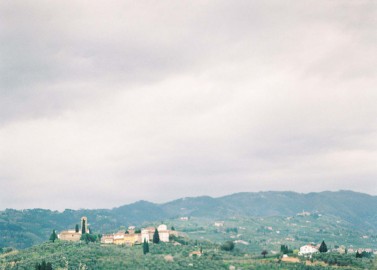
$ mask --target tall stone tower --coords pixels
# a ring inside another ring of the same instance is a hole
[[[83,234],[85,233],[89,233],[88,226],[87,216],[86,218],[85,216],[81,218],[81,233]]]

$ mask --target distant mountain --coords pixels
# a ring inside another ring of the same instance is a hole
[[[347,191],[310,193],[306,194],[291,192],[270,192],[248,193],[244,192],[217,198],[207,196],[184,198],[161,204],[156,204],[145,201],[141,201],[111,209],[85,210],[66,210],[62,212],[41,209],[19,210],[8,209],[0,212],[0,247],[11,246],[19,248],[24,248],[45,241],[51,233],[53,228],[59,231],[69,228],[73,229],[80,220],[81,216],[87,216],[91,227],[95,231],[103,233],[117,230],[120,226],[136,225],[140,226],[144,223],[177,218],[181,216],[202,217],[213,219],[221,219],[232,217],[257,216],[261,217],[272,216],[292,216],[303,211],[316,212],[337,217],[360,228],[377,231],[377,196]]]
[[[184,198],[160,205],[161,209],[170,216],[178,215],[199,216],[203,216],[215,218],[235,216],[291,216],[303,211],[315,212],[315,211],[341,217],[343,219],[361,226],[377,228],[377,196],[373,196],[361,193],[349,191],[310,193],[306,194],[291,192],[276,192],[271,191],[267,192],[248,193],[244,192],[217,198],[205,197]]]

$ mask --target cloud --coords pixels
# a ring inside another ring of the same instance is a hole
[[[376,103],[377,99],[375,57],[376,34],[371,25],[377,16],[375,4],[367,1],[355,3],[328,2],[324,3],[292,1],[290,6],[277,1],[265,2],[236,1],[206,1],[199,4],[188,1],[170,1],[159,3],[122,1],[100,2],[44,2],[20,3],[13,1],[0,3],[0,37],[8,41],[0,46],[0,208],[49,207],[55,209],[89,207],[111,207],[141,199],[162,202],[182,196],[208,195],[217,196],[240,191],[277,190],[292,190],[304,192],[325,190],[350,189],[377,194],[373,184],[377,174],[374,162],[377,158]]]

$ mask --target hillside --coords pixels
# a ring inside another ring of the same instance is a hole
[[[171,243],[150,244],[149,254],[143,254],[141,245],[131,246],[118,246],[114,245],[104,246],[98,243],[87,244],[58,241],[54,243],[44,243],[21,251],[9,249],[0,253],[0,269],[35,269],[36,264],[51,264],[50,269],[62,270],[67,269],[71,270],[78,269],[126,269],[130,270],[147,269],[160,270],[179,269],[184,270],[188,269],[207,270],[251,269],[258,270],[346,270],[376,269],[377,261],[372,259],[358,259],[353,255],[328,254],[329,256],[317,256],[313,264],[309,261],[300,261],[292,256],[293,263],[279,260],[279,255],[267,254],[266,259],[260,255],[244,253],[236,249],[230,252],[221,250],[218,246],[204,242],[190,243],[183,245],[175,245]],[[191,256],[190,253],[201,248],[202,252],[200,256]],[[326,257],[330,258],[333,265],[322,263]]]
[[[350,228],[354,228],[360,231],[366,231],[370,234],[376,234],[377,228],[377,197],[350,191],[340,191],[338,192],[325,192],[304,194],[292,192],[273,192],[239,193],[217,198],[205,196],[179,199],[168,203],[159,204],[143,201],[111,209],[83,210],[72,210],[68,209],[62,212],[40,209],[17,210],[9,209],[0,212],[0,232],[1,238],[0,247],[12,246],[18,248],[25,248],[47,240],[53,228],[59,231],[69,228],[74,228],[75,224],[79,222],[81,216],[87,216],[91,227],[94,231],[102,233],[110,232],[118,229],[122,226],[134,225],[141,226],[145,223],[166,220],[173,220],[183,216],[195,217],[208,220],[225,219],[239,219],[253,217],[281,217],[294,216],[303,210],[331,217],[335,220],[341,220],[348,224]]]

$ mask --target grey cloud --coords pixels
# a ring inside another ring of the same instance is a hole
[[[52,207],[56,209],[86,207],[110,207],[140,199],[164,201],[181,196],[218,195],[239,191],[274,190],[318,191],[350,188],[376,194],[371,182],[376,176],[376,101],[376,34],[373,27],[376,16],[376,4],[370,1],[348,2],[292,1],[288,4],[280,1],[208,1],[197,3],[190,1],[168,1],[161,3],[122,1],[102,2],[36,1],[24,3],[14,1],[0,3],[0,38],[7,41],[0,45],[0,188],[3,192],[0,207]],[[54,206],[47,204],[52,196],[57,198]],[[137,187],[132,195],[127,191],[127,187]],[[308,188],[307,181],[316,182]],[[76,192],[69,192],[74,185]],[[85,199],[80,195],[85,190]]]

